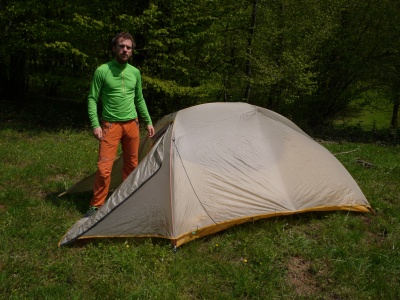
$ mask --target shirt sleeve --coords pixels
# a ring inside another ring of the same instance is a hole
[[[94,74],[91,84],[89,92],[88,101],[88,110],[89,118],[91,125],[92,128],[94,129],[101,126],[100,125],[98,116],[97,105],[100,96],[101,90],[104,80],[104,75],[101,69],[97,68]]]
[[[142,92],[142,81],[140,71],[136,69],[135,73],[137,80],[135,88],[135,105],[141,117],[143,118],[147,125],[152,125],[152,121],[150,116],[148,112],[147,106]]]

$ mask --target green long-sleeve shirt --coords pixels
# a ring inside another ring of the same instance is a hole
[[[100,97],[103,105],[102,115],[102,119],[111,122],[126,121],[138,118],[136,108],[140,115],[148,125],[152,123],[142,92],[142,85],[140,71],[128,63],[124,64],[120,64],[114,60],[102,65],[96,69],[92,81],[88,98],[88,111],[92,129],[96,128],[100,126],[97,110],[97,103]]]

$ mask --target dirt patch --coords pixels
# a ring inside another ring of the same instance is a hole
[[[289,261],[288,268],[288,279],[290,283],[294,286],[295,290],[299,296],[310,296],[315,295],[318,291],[317,281],[311,271],[311,263],[299,257],[294,257]]]
[[[1,204],[0,205],[0,212],[5,212],[7,209],[5,205]]]

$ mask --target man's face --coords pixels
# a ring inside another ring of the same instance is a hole
[[[117,44],[113,47],[114,55],[115,53],[115,58],[117,62],[123,64],[127,62],[132,55],[132,42],[131,40],[120,37],[117,42]]]

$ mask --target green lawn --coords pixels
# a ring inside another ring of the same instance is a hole
[[[355,101],[351,104],[349,113],[344,117],[340,117],[336,122],[337,125],[360,126],[364,130],[368,131],[386,129],[390,126],[390,122],[392,115],[393,104],[389,99],[384,97],[378,93],[370,92],[362,98]]]
[[[94,171],[97,145],[87,129],[67,130],[57,127],[37,127],[29,130],[10,119],[0,126],[0,155],[1,159],[0,182],[0,299],[400,299],[400,145],[390,146],[379,143],[362,144],[345,142],[320,142],[336,156],[355,178],[375,211],[375,214],[338,212],[305,214],[267,219],[238,226],[183,245],[175,255],[168,241],[145,239],[106,239],[60,248],[56,246],[67,229],[79,219],[88,206],[90,195],[78,195],[58,198],[57,195],[78,180]]]

